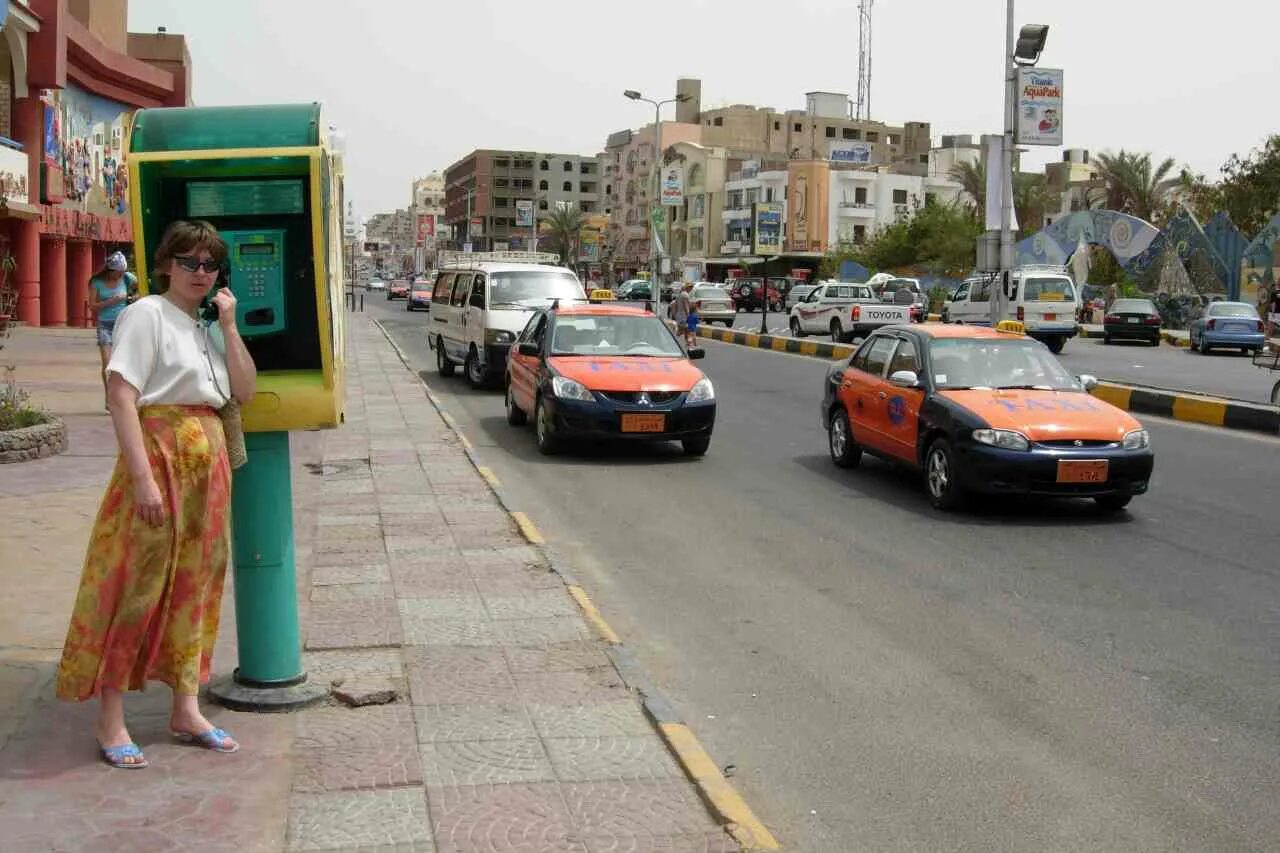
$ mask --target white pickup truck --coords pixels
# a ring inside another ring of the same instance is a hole
[[[880,326],[911,323],[912,319],[912,305],[881,303],[869,285],[829,282],[820,286],[794,305],[790,313],[789,325],[793,337],[804,337],[809,334],[830,334],[835,342],[848,342],[856,338],[865,337]]]

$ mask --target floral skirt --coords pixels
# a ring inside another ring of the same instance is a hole
[[[208,681],[229,551],[229,511],[231,476],[221,421],[214,409],[203,406],[148,406],[139,411],[146,451],[166,508],[164,523],[155,527],[137,515],[132,481],[122,456],[117,461],[95,523],[57,677],[57,697],[80,702],[95,696],[105,687],[123,691],[143,689],[147,681],[161,681],[180,694],[194,695]]]

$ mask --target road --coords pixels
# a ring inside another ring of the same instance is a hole
[[[1227,397],[1259,403],[1269,403],[1272,387],[1280,380],[1280,374],[1258,369],[1252,365],[1250,358],[1238,352],[1217,350],[1207,357],[1163,342],[1158,348],[1135,342],[1117,342],[1108,346],[1099,339],[1076,338],[1069,342],[1061,355],[1064,364],[1076,374],[1089,373],[1106,380]],[[739,313],[734,324],[734,329],[756,332],[760,330],[761,314]],[[788,335],[787,313],[771,313],[767,317],[768,328],[772,334]]]
[[[690,461],[675,446],[596,448],[547,459],[536,454],[531,431],[506,425],[499,393],[471,393],[460,380],[425,377],[511,494],[559,548],[607,617],[720,762],[736,764],[735,784],[788,849],[811,851],[890,850],[1275,850],[1280,831],[1280,691],[1280,440],[1148,419],[1158,460],[1151,491],[1117,517],[1101,517],[1088,502],[1001,502],[953,516],[931,511],[915,478],[872,459],[851,473],[831,466],[815,409],[826,364],[811,359],[709,342],[705,368],[716,384],[720,422],[708,456]],[[418,367],[435,364],[422,333],[427,317],[371,306]]]

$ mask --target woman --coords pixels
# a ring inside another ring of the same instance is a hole
[[[236,299],[227,287],[212,292],[227,254],[226,245],[209,222],[175,222],[165,233],[155,254],[155,294],[135,302],[119,316],[107,373],[107,396],[120,454],[93,529],[79,592],[57,678],[57,696],[70,701],[101,699],[96,734],[103,759],[115,768],[144,768],[148,762],[129,735],[124,718],[122,692],[143,689],[148,681],[163,681],[174,691],[169,726],[174,736],[219,752],[236,752],[237,741],[203,717],[197,702],[198,687],[208,681],[227,561],[230,473],[222,425],[216,411],[232,397],[244,404],[254,393],[256,370],[235,325]],[[198,317],[207,297],[218,310],[216,329]]]
[[[89,288],[91,313],[96,317],[97,340],[102,366],[102,377],[105,395],[107,381],[107,365],[112,355],[112,341],[116,320],[132,296],[136,285],[136,277],[128,272],[125,256],[117,250],[106,258],[103,268],[91,277]]]

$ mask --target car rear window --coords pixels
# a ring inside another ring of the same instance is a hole
[[[1150,300],[1132,299],[1120,299],[1113,302],[1112,311],[1117,312],[1144,313],[1157,313],[1153,304]]]
[[[1209,315],[1217,317],[1247,317],[1257,319],[1258,315],[1256,310],[1252,306],[1244,304],[1218,302],[1210,305],[1209,310]]]
[[[1075,291],[1073,283],[1067,278],[1052,277],[1050,278],[1028,278],[1023,281],[1024,301],[1060,301],[1075,302]]]

